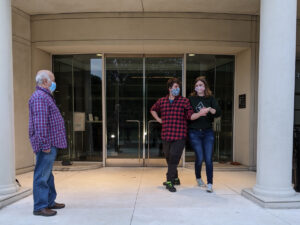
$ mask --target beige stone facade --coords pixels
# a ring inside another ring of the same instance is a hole
[[[263,127],[263,123],[258,126],[258,121],[265,112],[259,111],[258,102],[264,100],[264,96],[259,96],[259,72],[272,63],[267,61],[263,66],[258,64],[263,60],[259,58],[259,42],[264,38],[277,45],[267,47],[280,59],[280,49],[277,43],[287,44],[286,41],[294,40],[295,27],[286,28],[276,16],[280,14],[287,21],[296,21],[296,0],[289,0],[287,6],[285,1],[255,0],[227,0],[221,1],[195,0],[191,1],[179,0],[174,1],[162,0],[130,0],[125,3],[121,0],[115,1],[104,0],[68,1],[52,0],[38,4],[36,0],[4,0],[0,8],[11,9],[7,6],[12,3],[11,11],[12,17],[12,32],[14,112],[14,135],[10,138],[14,140],[14,145],[11,150],[15,152],[15,166],[18,173],[32,170],[34,166],[34,158],[28,138],[28,100],[35,87],[34,74],[40,69],[52,69],[52,55],[75,54],[172,54],[179,54],[184,55],[189,53],[200,54],[235,55],[234,89],[233,136],[233,160],[241,163],[251,169],[259,168],[258,173],[269,171],[266,167],[270,168],[270,163],[256,161],[259,157],[258,150],[265,142],[257,137],[257,130]],[[268,184],[259,180],[256,191],[266,190],[266,195],[274,193],[267,186],[279,181],[271,177]],[[272,35],[272,29],[264,28],[265,33],[260,32],[262,24],[267,24],[279,32],[284,29],[282,35]],[[240,94],[247,94],[246,108],[240,109],[238,103]],[[300,57],[300,38],[298,28],[295,48],[296,56]],[[290,158],[282,160],[290,165],[284,168],[288,179],[291,173],[286,171],[291,167]],[[291,196],[291,185],[289,181],[284,184]],[[293,57],[294,51],[292,47],[290,52],[286,52],[284,56]],[[281,144],[288,142],[290,147],[290,137],[282,138]],[[277,127],[283,124],[284,118],[275,121]],[[280,190],[275,189],[274,196],[280,197]],[[282,4],[287,8],[285,12],[279,10]],[[287,64],[278,66],[283,71]],[[292,119],[291,111],[287,111],[290,119]],[[279,138],[271,136],[266,140]],[[262,86],[260,91],[264,90],[267,86]],[[289,157],[292,150],[288,147]],[[270,66],[265,70],[270,73]],[[268,126],[269,130],[272,134],[272,129]],[[294,69],[288,66],[289,71]],[[295,76],[290,73],[286,76]],[[273,79],[280,80],[278,76]]]
[[[33,166],[33,158],[27,136],[27,119],[28,112],[26,100],[34,88],[34,75],[38,69],[45,68],[51,69],[51,54],[60,54],[112,53],[121,54],[182,54],[186,53],[236,55],[236,63],[234,96],[235,102],[234,119],[234,145],[233,150],[234,160],[251,167],[255,167],[255,123],[250,123],[256,119],[255,113],[257,76],[258,28],[258,16],[197,13],[91,13],[29,16],[14,7],[13,11],[14,49],[14,56],[18,62],[15,66],[15,76],[14,87],[21,86],[14,90],[16,94],[22,91],[22,95],[15,98],[15,105],[23,108],[16,115],[16,140],[17,170]],[[239,110],[237,106],[238,97],[240,93],[245,93],[249,96],[246,109]],[[25,76],[31,79],[26,79],[26,85],[18,83],[22,80],[15,78],[18,76]],[[247,121],[243,127],[235,125],[243,121]],[[17,60],[22,56],[24,60]],[[23,68],[20,69],[20,62]]]

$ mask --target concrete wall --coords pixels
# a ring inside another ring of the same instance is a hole
[[[240,15],[217,14],[195,13],[90,13],[83,13],[81,14],[70,14],[50,15],[32,16],[32,42],[34,46],[54,54],[77,53],[95,53],[99,52],[118,53],[183,53],[188,52],[214,54],[234,54],[247,48],[251,47],[251,43],[256,41],[253,36],[253,23],[256,23],[256,16]]]
[[[253,107],[251,104],[251,58],[251,48],[236,55],[235,83],[234,88],[235,95],[234,96],[234,133],[236,137],[233,141],[234,151],[234,160],[241,163],[245,165],[250,165],[250,132],[251,134],[250,125],[251,121],[250,120],[251,107]],[[239,109],[239,95],[243,95],[241,94],[246,94],[246,108]]]
[[[34,156],[28,137],[28,119],[29,115],[28,106],[28,101],[35,88],[35,75],[38,70],[43,69],[51,69],[51,54],[31,46],[31,29],[30,16],[13,7],[12,12],[13,45],[13,58],[14,92],[14,105],[15,113],[14,117],[15,121],[15,156],[17,173],[21,173],[32,170],[34,165]]]
[[[34,90],[36,85],[35,84],[35,78],[36,74],[38,71],[43,69],[52,70],[52,57],[50,53],[39,49],[34,46],[32,46],[31,52],[32,62],[31,66],[32,70],[31,81],[31,86],[32,90]]]
[[[31,94],[31,83],[32,85],[31,76],[31,43],[30,20],[30,16],[14,8],[12,10],[13,45],[13,59],[14,93],[14,106],[15,112],[14,116],[15,122],[15,156],[17,173],[26,171],[31,170],[34,163],[33,153],[29,142],[28,135],[28,119],[29,115],[28,110],[28,100]]]

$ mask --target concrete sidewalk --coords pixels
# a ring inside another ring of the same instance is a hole
[[[102,224],[109,225],[115,224],[126,225],[152,224],[157,225],[169,224],[174,225],[199,225],[203,224],[208,225],[246,225],[251,224],[260,225],[300,225],[300,209],[278,210],[264,209],[241,196],[241,189],[255,185],[255,173],[247,171],[237,172],[225,172],[217,171],[214,175],[214,193],[208,193],[203,189],[196,187],[193,169],[179,169],[179,175],[183,184],[177,188],[177,193],[171,193],[162,186],[165,176],[166,168],[102,168],[89,171],[76,171],[54,172],[58,196],[57,201],[66,203],[67,207],[58,211],[57,216],[46,218],[32,215],[33,200],[30,196],[0,210],[0,225],[45,225],[49,224],[96,225]],[[23,186],[32,187],[32,173],[26,173],[17,177]]]

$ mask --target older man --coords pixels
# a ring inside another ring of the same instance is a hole
[[[54,182],[54,177],[52,173],[53,164],[57,154],[57,148],[66,148],[67,144],[65,130],[64,121],[56,104],[52,94],[56,87],[55,78],[53,73],[47,70],[40,70],[36,76],[36,89],[29,101],[29,137],[33,150],[36,155],[36,164],[34,172],[33,190],[34,206],[33,215],[50,216],[54,216],[57,212],[52,209],[60,209],[66,206],[63,204],[55,203],[56,193]]]

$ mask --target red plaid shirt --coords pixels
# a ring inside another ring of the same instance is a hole
[[[162,130],[161,134],[162,140],[169,141],[173,141],[183,139],[185,139],[187,135],[187,120],[190,120],[192,114],[194,113],[189,101],[187,98],[180,96],[175,97],[174,102],[170,104],[169,95],[161,98],[152,106],[151,111],[155,111],[159,114],[162,120]]]
[[[59,109],[57,107],[54,99],[50,91],[47,89],[37,86],[35,91],[31,97],[29,101],[29,136],[32,147],[35,153],[42,150],[47,150],[52,147],[63,148],[67,147],[66,135],[65,131],[64,120],[60,113]]]

